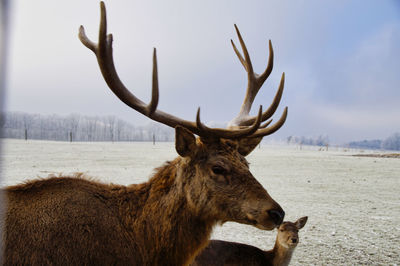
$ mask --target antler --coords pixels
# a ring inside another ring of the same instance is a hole
[[[236,128],[250,125],[255,122],[256,117],[249,115],[252,104],[259,90],[272,71],[273,67],[273,57],[274,55],[271,41],[269,39],[269,57],[267,66],[264,72],[260,75],[254,72],[248,51],[238,28],[235,23],[235,27],[242,50],[243,49],[244,59],[231,39],[231,43],[235,52],[247,73],[248,83],[245,97],[239,113],[236,117],[229,122],[229,128]],[[277,92],[271,105],[262,115],[262,122],[270,118],[275,112],[280,102],[284,87],[285,74],[283,73]],[[271,134],[280,128],[285,122],[287,115],[287,108],[286,106],[280,119],[273,125],[271,127],[260,130],[254,135],[251,137],[258,136],[263,136]],[[265,127],[273,121],[271,119],[265,126]]]
[[[200,120],[200,107],[197,113],[196,122],[188,121],[174,116],[157,109],[159,97],[157,63],[156,50],[154,47],[153,59],[152,94],[150,103],[146,104],[131,93],[124,85],[117,74],[114,64],[112,49],[112,44],[113,38],[111,34],[107,34],[107,28],[106,11],[104,2],[100,2],[101,13],[98,44],[92,42],[86,35],[83,26],[80,27],[79,34],[79,38],[84,45],[95,53],[101,72],[108,86],[119,99],[127,105],[137,111],[154,120],[174,128],[178,126],[184,127],[201,137],[210,138],[216,138],[237,139],[245,137],[256,137],[264,133],[267,128],[259,128],[263,117],[262,107],[261,106],[257,117],[252,117],[251,122],[247,122],[245,128],[235,129],[207,128]]]

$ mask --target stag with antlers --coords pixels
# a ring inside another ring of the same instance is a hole
[[[126,186],[104,184],[83,178],[61,177],[38,180],[6,188],[5,192],[8,204],[5,216],[6,220],[3,236],[5,247],[4,264],[20,264],[41,265],[46,264],[67,265],[183,265],[188,264],[207,243],[214,225],[228,221],[252,225],[265,230],[272,230],[281,224],[284,217],[283,210],[252,175],[245,157],[255,148],[262,137],[273,133],[285,123],[287,108],[276,123],[270,126],[268,121],[278,106],[282,93],[284,81],[283,75],[277,94],[269,109],[263,112],[261,106],[257,116],[251,117],[249,113],[254,97],[272,70],[273,54],[271,43],[268,67],[261,76],[254,73],[248,52],[237,27],[235,26],[243,52],[244,59],[234,45],[235,51],[247,72],[248,84],[245,100],[238,116],[232,120],[227,129],[209,128],[201,122],[199,110],[195,121],[187,121],[156,109],[159,100],[156,49],[153,58],[152,98],[150,103],[146,104],[136,97],[123,85],[115,69],[112,51],[112,35],[107,35],[106,10],[102,1],[98,44],[90,41],[81,26],[79,34],[80,41],[95,54],[102,74],[108,86],[122,102],[153,120],[175,128],[176,134],[175,148],[179,156],[157,169],[156,173],[145,183]]]

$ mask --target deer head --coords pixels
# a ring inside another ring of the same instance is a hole
[[[279,226],[278,230],[277,239],[277,243],[282,247],[286,249],[288,249],[295,248],[299,242],[298,231],[305,226],[306,223],[308,218],[307,216],[299,218],[296,222],[284,222]]]
[[[270,126],[272,119],[261,125],[273,115],[279,104],[284,85],[284,74],[273,102],[269,108],[263,112],[261,105],[257,116],[250,116],[249,113],[256,94],[272,71],[273,63],[273,48],[269,41],[270,58],[266,70],[260,75],[254,73],[247,49],[238,29],[235,25],[239,40],[244,54],[244,59],[232,41],[233,48],[246,70],[248,79],[248,86],[244,102],[237,117],[230,122],[227,129],[217,128],[209,128],[200,121],[200,107],[197,112],[196,121],[187,121],[169,114],[157,109],[159,97],[156,48],[153,53],[152,97],[150,103],[146,104],[132,94],[121,81],[115,69],[112,51],[112,44],[113,38],[111,34],[107,35],[106,9],[101,1],[101,17],[98,44],[88,39],[82,26],[80,27],[79,38],[84,45],[95,53],[103,76],[108,86],[121,101],[135,110],[154,120],[176,129],[176,150],[181,157],[177,170],[178,184],[186,196],[188,202],[195,212],[202,217],[219,221],[236,221],[242,223],[252,224],[260,228],[271,230],[282,222],[284,215],[282,208],[274,201],[252,175],[245,157],[255,148],[264,136],[271,134],[277,130],[284,124],[287,114],[287,106],[278,122]]]

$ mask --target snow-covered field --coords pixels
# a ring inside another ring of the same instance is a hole
[[[275,200],[280,203],[286,212],[286,220],[293,221],[302,216],[309,216],[308,224],[300,231],[300,242],[292,260],[292,265],[393,265],[400,264],[400,159],[392,158],[357,157],[350,156],[363,151],[348,151],[332,148],[328,151],[320,151],[314,147],[280,146],[263,145],[248,156],[252,173],[264,186]],[[1,160],[2,173],[1,186],[19,183],[25,180],[57,173],[83,172],[102,181],[123,184],[143,182],[153,173],[152,169],[177,156],[172,143],[158,143],[154,146],[150,143],[77,143],[11,140],[3,140]],[[246,243],[265,249],[271,248],[274,243],[276,232],[262,231],[252,227],[233,223],[227,223],[214,230],[213,238]]]

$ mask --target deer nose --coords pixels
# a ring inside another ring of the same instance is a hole
[[[292,238],[291,241],[292,239],[292,243],[297,243],[297,238]]]
[[[280,225],[283,221],[285,214],[286,213],[282,210],[270,210],[269,209],[268,214],[275,223],[275,224]]]

